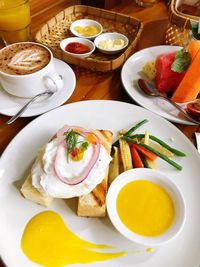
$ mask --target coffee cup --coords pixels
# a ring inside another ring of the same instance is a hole
[[[63,86],[63,82],[61,77],[55,71],[53,56],[52,52],[45,46],[37,43],[31,42],[21,42],[19,43],[11,44],[0,50],[0,82],[4,90],[10,94],[19,97],[25,98],[29,98],[46,91],[50,89],[55,91],[61,89]]]

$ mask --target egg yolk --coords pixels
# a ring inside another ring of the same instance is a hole
[[[108,250],[114,248],[109,246],[100,244],[94,244],[90,242],[85,241],[81,239],[73,233],[65,226],[64,222],[60,216],[56,212],[50,211],[44,211],[34,216],[28,223],[25,228],[21,241],[21,247],[23,251],[28,258],[34,262],[43,266],[50,267],[59,267],[64,266],[69,264],[88,263],[99,261],[103,261],[118,257],[125,255],[123,252],[119,253],[109,253]],[[102,249],[107,251],[101,252]]]
[[[145,180],[138,180],[131,182],[124,186],[119,193],[117,199],[116,206],[118,214],[123,224],[130,230],[140,235],[145,236],[149,236],[153,237],[161,234],[167,230],[173,222],[174,214],[174,206],[172,201],[170,197],[166,191],[159,185],[149,181]]]

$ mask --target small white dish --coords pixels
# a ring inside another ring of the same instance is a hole
[[[107,195],[106,201],[108,214],[111,221],[115,227],[123,236],[137,244],[145,246],[154,247],[162,245],[173,239],[180,233],[183,228],[185,222],[186,216],[186,209],[184,200],[181,192],[177,186],[169,177],[165,175],[161,172],[156,170],[149,169],[135,168],[122,173],[114,180],[109,189]],[[145,180],[150,181],[157,184],[163,188],[169,195],[173,202],[175,211],[174,219],[171,226],[163,233],[161,235],[153,237],[143,236],[135,233],[127,228],[121,221],[117,211],[116,204],[117,197],[122,188],[127,184],[136,180]]]
[[[81,37],[92,40],[96,37],[102,33],[103,29],[102,25],[98,22],[94,20],[88,19],[79,19],[81,20],[77,20],[72,23],[70,27],[70,32],[71,30],[72,34],[78,37]],[[82,34],[77,32],[75,28],[78,26],[82,27],[95,26],[97,29],[98,27],[98,33],[94,34],[95,35],[86,36]]]
[[[100,52],[107,54],[114,54],[119,53],[125,48],[126,48],[129,42],[129,39],[124,35],[120,33],[115,32],[111,32],[109,33],[104,33],[95,38],[94,42],[95,44],[95,45]],[[123,44],[121,45],[119,44],[118,46],[116,43],[115,47],[113,43],[114,41],[115,40],[122,40]],[[106,41],[106,47],[101,47],[102,42],[104,42],[104,46]]]
[[[54,62],[56,71],[58,73],[62,76],[64,84],[64,88],[49,97],[42,97],[32,104],[20,117],[27,117],[36,116],[46,112],[55,108],[61,105],[67,101],[75,90],[76,82],[76,78],[74,73],[70,66],[66,63],[58,59],[54,58]],[[0,114],[11,116],[15,115],[29,100],[24,98],[16,97],[7,93],[0,85]]]
[[[65,39],[60,42],[60,46],[63,52],[69,55],[76,57],[83,58],[88,57],[94,52],[95,48],[95,46],[93,42],[87,39],[79,37],[70,37]],[[66,46],[71,43],[77,43],[85,45],[86,46],[90,48],[89,52],[85,53],[73,53],[66,50]]]

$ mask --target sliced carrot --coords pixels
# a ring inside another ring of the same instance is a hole
[[[200,48],[200,40],[192,40],[189,44],[187,49],[188,51],[191,55],[191,56],[193,60],[195,56]]]
[[[192,61],[192,62],[188,68],[184,77],[175,91],[171,99],[175,102],[182,103],[192,101],[196,99],[198,94],[200,91],[200,77],[199,73],[200,63],[200,49],[199,49],[196,55]]]
[[[129,143],[131,149],[133,147],[143,154],[146,158],[153,161],[156,160],[157,156],[158,155],[156,155],[152,152],[145,148],[139,145],[140,144]]]
[[[133,166],[136,168],[144,168],[143,162],[142,161],[138,152],[135,148],[135,147],[131,145],[130,148],[132,159]]]

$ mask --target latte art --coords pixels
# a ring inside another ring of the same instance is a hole
[[[46,66],[49,63],[50,59],[50,54],[48,50],[47,50],[43,47],[36,44],[26,44],[22,43],[24,44],[17,44],[11,48],[9,46],[1,52],[0,50],[0,70],[6,73],[15,75],[19,75],[30,74],[40,70]]]
[[[30,49],[26,49],[28,50],[24,50],[15,54],[8,65],[10,68],[15,69],[19,69],[25,72],[28,72],[33,71],[33,70],[38,68],[38,65],[41,65],[41,61],[42,55],[41,51],[34,51],[34,52]]]

